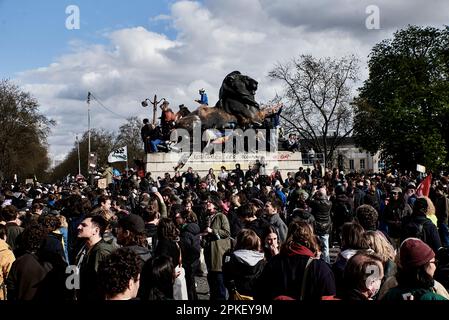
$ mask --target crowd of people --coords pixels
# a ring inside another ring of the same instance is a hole
[[[149,300],[198,299],[195,276],[206,276],[211,300],[354,300],[449,300],[449,283],[448,180],[446,176],[434,177],[428,196],[417,194],[420,177],[389,172],[376,174],[344,173],[337,170],[300,169],[284,177],[276,167],[272,172],[261,171],[259,166],[250,167],[245,173],[238,164],[232,171],[223,167],[217,174],[212,168],[205,177],[200,177],[190,168],[154,179],[149,172],[142,176],[131,169],[106,189],[99,189],[81,182],[54,184],[2,184],[0,196],[0,300],[123,300],[132,299]],[[330,247],[340,250],[337,256],[331,256]]]

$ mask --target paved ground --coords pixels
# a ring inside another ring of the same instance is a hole
[[[196,277],[197,288],[197,292],[199,300],[209,300],[209,289],[206,277]],[[334,263],[341,249],[337,246],[331,246],[330,251],[331,264]]]
[[[196,277],[197,289],[198,299],[201,300],[209,300],[209,289],[206,277]]]

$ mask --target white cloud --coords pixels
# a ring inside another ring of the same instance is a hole
[[[277,62],[285,62],[301,53],[319,56],[340,56],[356,53],[364,62],[372,46],[385,37],[391,37],[392,30],[409,23],[432,24],[437,25],[447,19],[448,5],[442,1],[431,1],[423,5],[415,1],[401,0],[392,4],[388,1],[340,1],[337,6],[334,1],[272,0],[206,0],[204,4],[191,1],[176,1],[171,7],[171,14],[148,17],[153,21],[162,20],[175,30],[177,36],[175,40],[141,27],[128,28],[110,32],[104,35],[109,41],[108,45],[87,44],[79,41],[70,41],[71,53],[61,56],[48,66],[20,73],[18,80],[39,99],[42,112],[57,120],[58,124],[49,140],[52,154],[60,159],[73,147],[75,133],[83,133],[87,128],[87,113],[86,100],[87,92],[91,91],[116,113],[125,116],[152,117],[152,110],[140,107],[140,101],[155,94],[168,99],[175,110],[179,104],[186,104],[191,110],[197,107],[194,99],[198,99],[198,89],[203,87],[208,91],[210,105],[218,100],[218,91],[224,76],[237,69],[259,81],[259,90],[256,97],[261,102],[267,101],[280,91],[280,85],[267,79],[267,74]],[[125,120],[106,111],[92,101],[92,127],[116,130]],[[366,30],[365,25],[367,4],[377,4],[381,11],[381,30]],[[367,70],[362,68],[363,76],[367,75]]]

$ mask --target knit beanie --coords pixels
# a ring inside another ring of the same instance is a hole
[[[435,254],[431,248],[425,243],[421,240],[417,238],[408,238],[404,240],[400,247],[399,256],[400,254],[400,261],[401,267],[405,269],[418,267],[424,265],[434,258]]]

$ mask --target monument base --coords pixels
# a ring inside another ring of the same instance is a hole
[[[300,152],[280,151],[276,152],[239,153],[237,154],[229,153],[216,153],[212,154],[202,153],[178,153],[174,152],[166,153],[152,153],[146,155],[146,172],[151,172],[153,178],[159,177],[163,178],[165,173],[173,174],[176,168],[183,173],[190,167],[202,177],[206,176],[211,167],[216,173],[220,171],[221,166],[225,166],[227,170],[234,170],[236,164],[240,164],[241,169],[245,171],[248,170],[249,165],[253,165],[258,161],[265,165],[265,174],[270,175],[275,167],[278,167],[281,172],[282,176],[286,178],[288,172],[297,172],[300,167],[313,169],[313,163],[309,161],[303,161]]]

